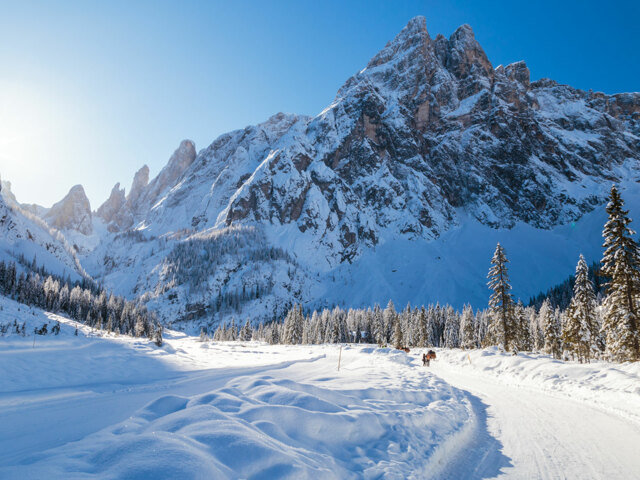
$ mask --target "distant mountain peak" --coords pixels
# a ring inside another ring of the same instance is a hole
[[[62,200],[51,207],[44,216],[44,220],[53,227],[59,230],[75,230],[85,235],[91,234],[93,230],[90,202],[82,185],[74,185]]]

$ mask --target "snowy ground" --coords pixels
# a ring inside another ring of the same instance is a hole
[[[439,351],[439,359],[427,370],[418,364],[421,351],[403,352],[364,346],[342,348],[340,372],[338,368],[339,346],[271,346],[255,343],[201,343],[195,338],[170,331],[162,349],[145,340],[122,337],[101,337],[82,326],[74,337],[74,322],[1,299],[0,324],[27,320],[27,338],[15,335],[0,337],[0,479],[54,478],[490,478],[637,478],[640,464],[636,450],[640,440],[637,406],[640,370],[638,365],[562,364],[543,357],[502,355],[492,349],[478,352]],[[37,336],[33,347],[33,327],[57,321],[63,325],[59,336]]]
[[[637,453],[640,442],[639,404],[640,390],[640,364],[619,365],[601,364],[584,365],[563,363],[541,356],[510,356],[490,350],[472,352],[440,351],[431,371],[450,384],[465,391],[479,413],[478,420],[485,428],[469,444],[469,454],[457,467],[461,478],[492,478],[496,464],[502,465],[499,478],[590,479],[640,479],[640,458]],[[497,440],[487,449],[487,439]]]
[[[423,369],[417,368],[405,353],[371,347],[343,348],[340,372],[338,368],[339,346],[298,347],[272,346],[257,344],[204,344],[191,337],[173,333],[160,350],[145,340],[91,337],[85,328],[76,338],[73,322],[49,315],[63,323],[61,335],[36,338],[13,336],[0,339],[2,391],[0,398],[0,466],[0,478],[381,478],[428,478],[447,465],[441,460],[461,442],[470,420],[471,406],[466,397]],[[50,318],[39,312],[28,313],[17,304],[4,304],[0,324],[19,316],[28,319],[27,331]]]

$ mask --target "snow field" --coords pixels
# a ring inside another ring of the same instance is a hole
[[[640,436],[638,416],[639,365],[599,363],[585,364],[559,362],[539,354],[505,355],[494,348],[468,351],[438,349],[438,359],[427,369],[420,366],[421,349],[405,352],[362,345],[340,347],[336,345],[272,346],[255,342],[203,342],[179,332],[167,331],[161,349],[145,339],[102,335],[80,324],[78,337],[74,335],[76,322],[1,298],[0,324],[26,321],[26,337],[9,333],[0,339],[0,479],[241,478],[633,478],[639,464],[634,449]],[[33,347],[33,328],[54,321],[62,323],[60,335],[37,336]]]
[[[427,478],[440,472],[471,419],[471,407],[463,394],[416,365],[413,356],[394,350],[359,346],[342,348],[340,372],[337,368],[340,347],[334,345],[306,346],[272,346],[255,343],[210,343],[170,331],[161,349],[144,339],[94,336],[82,325],[76,338],[74,322],[3,300],[3,316],[27,318],[27,331],[54,318],[62,323],[59,336],[36,337],[36,347],[32,347],[33,338],[13,335],[0,339],[2,424],[8,427],[6,438],[0,440],[0,478],[348,478]]]

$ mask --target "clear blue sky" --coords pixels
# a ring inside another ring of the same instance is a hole
[[[73,184],[83,184],[95,209],[118,180],[128,189],[134,172],[146,162],[155,176],[182,138],[192,138],[200,150],[222,133],[264,120],[277,111],[315,114],[330,103],[340,85],[401,30],[411,17],[424,14],[430,34],[450,35],[460,24],[469,23],[494,66],[524,59],[534,78],[549,77],[576,87],[613,93],[640,90],[640,36],[637,32],[640,2],[482,1],[216,1],[115,1],[41,2],[0,0],[0,176],[11,181],[19,200],[49,206],[64,195]]]

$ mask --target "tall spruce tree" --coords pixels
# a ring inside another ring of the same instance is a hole
[[[515,324],[514,328],[515,332],[514,338],[514,342],[519,351],[531,351],[531,333],[529,323],[529,318],[526,309],[520,301],[515,305]]]
[[[599,354],[599,327],[596,314],[596,298],[593,286],[588,275],[588,267],[583,255],[580,255],[576,269],[574,289],[574,294],[566,314],[566,323],[563,329],[562,336],[565,350],[576,357],[581,362],[590,362],[591,358]]]
[[[551,355],[557,359],[561,358],[561,335],[559,321],[552,308],[549,299],[545,299],[539,311],[539,323],[543,331],[544,337],[544,352]]]
[[[464,349],[471,349],[475,348],[476,342],[475,333],[474,316],[472,308],[470,305],[464,305],[463,312],[460,321],[460,347]]]
[[[301,344],[302,342],[304,317],[302,311],[302,306],[294,305],[287,314],[284,324],[284,335],[283,342],[289,344]]]
[[[488,286],[493,292],[489,300],[490,320],[487,333],[488,344],[503,345],[506,350],[510,350],[514,345],[514,326],[515,322],[514,313],[514,303],[510,292],[511,290],[507,268],[508,261],[503,247],[498,243],[491,262],[492,266],[489,271],[488,276]]]
[[[400,318],[396,317],[394,321],[393,334],[393,345],[397,348],[402,348],[404,345],[404,336],[402,327],[402,323]]]
[[[427,313],[423,305],[420,310],[418,318],[417,325],[418,333],[417,331],[418,341],[418,347],[425,347],[429,346],[430,337],[429,332],[429,328],[427,316]]]
[[[607,295],[604,302],[604,314],[602,330],[606,338],[606,354],[610,359],[620,361],[640,361],[640,343],[638,302],[640,295],[640,256],[637,242],[631,237],[636,233],[628,227],[632,220],[628,216],[628,211],[623,209],[624,203],[615,185],[611,189],[609,201],[606,208],[608,216],[603,232],[605,252],[602,261],[602,273],[610,279],[606,286]]]

